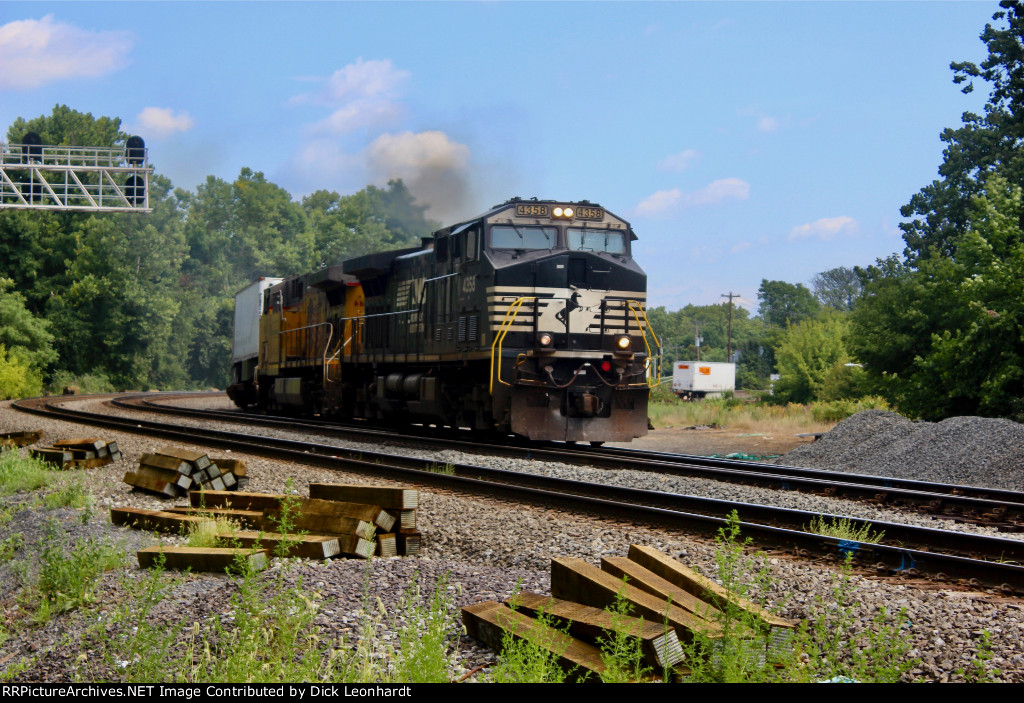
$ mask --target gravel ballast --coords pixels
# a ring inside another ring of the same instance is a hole
[[[510,596],[518,580],[524,589],[548,592],[550,558],[573,555],[597,564],[603,556],[623,556],[631,543],[657,547],[707,573],[714,573],[714,543],[680,533],[483,498],[425,488],[421,493],[422,555],[418,558],[376,559],[369,563],[340,559],[323,562],[293,561],[286,578],[300,579],[319,609],[316,621],[327,638],[355,637],[366,582],[370,604],[380,601],[388,612],[399,612],[399,598],[415,576],[426,592],[446,573],[453,617],[464,604]],[[16,681],[66,681],[81,676],[80,637],[128,597],[124,582],[140,578],[133,551],[157,541],[152,535],[110,526],[107,516],[110,506],[165,507],[173,502],[131,491],[121,480],[125,470],[136,465],[141,454],[167,442],[25,415],[0,402],[0,431],[41,428],[49,439],[96,435],[118,442],[125,457],[120,463],[85,472],[88,487],[97,500],[94,514],[83,522],[81,511],[33,509],[17,510],[9,523],[0,527],[0,538],[19,533],[26,543],[14,559],[31,561],[42,540],[47,520],[55,520],[72,539],[96,538],[118,543],[132,556],[128,567],[104,577],[94,606],[57,616],[44,626],[30,626],[20,615],[17,593],[22,584],[15,562],[0,565],[0,590],[8,636],[0,642],[0,670],[25,669],[14,675]],[[993,665],[1007,681],[1024,681],[1024,616],[1020,600],[932,585],[916,585],[854,575],[857,592],[854,615],[861,627],[868,627],[878,608],[905,609],[905,630],[922,662],[912,674],[917,680],[959,680],[961,670],[969,668],[977,640],[985,630],[993,634]],[[829,603],[839,574],[835,564],[809,562],[771,554],[768,565],[774,581],[768,600],[782,603],[783,617],[806,618],[817,603]],[[225,575],[190,575],[152,615],[167,622],[202,622],[211,617],[229,617],[228,601],[237,586]],[[248,462],[252,491],[283,492],[288,481],[301,496],[307,494],[309,482],[389,482],[234,453]],[[494,661],[493,652],[463,636],[452,654],[452,680]],[[97,678],[117,678],[97,662],[85,675]],[[541,471],[568,471],[573,468],[535,462]],[[27,495],[3,498],[5,507],[27,501]],[[377,635],[386,640],[393,636],[384,622]],[[456,461],[455,456],[434,452],[439,462]],[[468,454],[465,463],[485,463]],[[492,458],[488,465],[516,460]],[[813,449],[827,437],[800,449]],[[618,472],[627,483],[632,472]],[[278,434],[249,428],[250,433]],[[663,488],[690,493],[685,487]],[[264,578],[273,578],[279,563]]]
[[[1024,425],[1009,420],[977,417],[952,417],[936,423],[910,420],[893,412],[868,410],[847,418],[814,442],[797,448],[771,463],[960,485],[968,485],[1024,492]]]

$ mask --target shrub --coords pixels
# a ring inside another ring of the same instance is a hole
[[[7,350],[4,345],[0,343],[0,400],[14,398],[37,396],[41,394],[43,385],[41,373],[25,359],[18,349]]]

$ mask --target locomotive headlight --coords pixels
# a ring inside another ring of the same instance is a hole
[[[556,217],[562,217],[564,212],[562,207],[555,207],[553,210],[553,215]]]
[[[543,332],[539,333],[536,341],[540,347],[550,347],[553,342],[553,337],[550,333]]]
[[[616,352],[625,352],[630,350],[631,344],[631,340],[629,335],[621,335],[616,338],[615,342]]]
[[[572,208],[567,207],[563,211],[564,216],[568,218],[574,217],[573,216],[574,212]]]
[[[563,207],[559,206],[553,208],[552,213],[553,217],[560,218],[572,218],[574,214],[573,208],[569,207]]]

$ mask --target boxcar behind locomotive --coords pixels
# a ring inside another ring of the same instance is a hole
[[[304,275],[256,283],[240,293],[238,300],[256,299],[250,288],[262,291],[257,339],[241,340],[242,347],[257,353],[239,354],[238,329],[230,397],[241,406],[255,405],[265,410],[431,424],[510,432],[537,440],[586,441],[628,441],[648,432],[648,392],[659,376],[660,350],[645,316],[646,276],[631,257],[631,242],[636,238],[627,222],[595,204],[513,199],[479,216],[435,232],[421,247],[365,255]],[[236,315],[254,315],[237,308]]]

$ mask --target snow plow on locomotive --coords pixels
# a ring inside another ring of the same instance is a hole
[[[461,427],[517,434],[535,440],[578,441],[629,441],[648,432],[648,394],[660,375],[660,348],[646,317],[646,276],[629,255],[634,235],[628,223],[595,204],[513,199],[479,216],[436,232],[419,247],[365,255],[301,276],[257,281],[236,296],[235,356],[229,396],[239,406],[257,405],[261,410]]]

